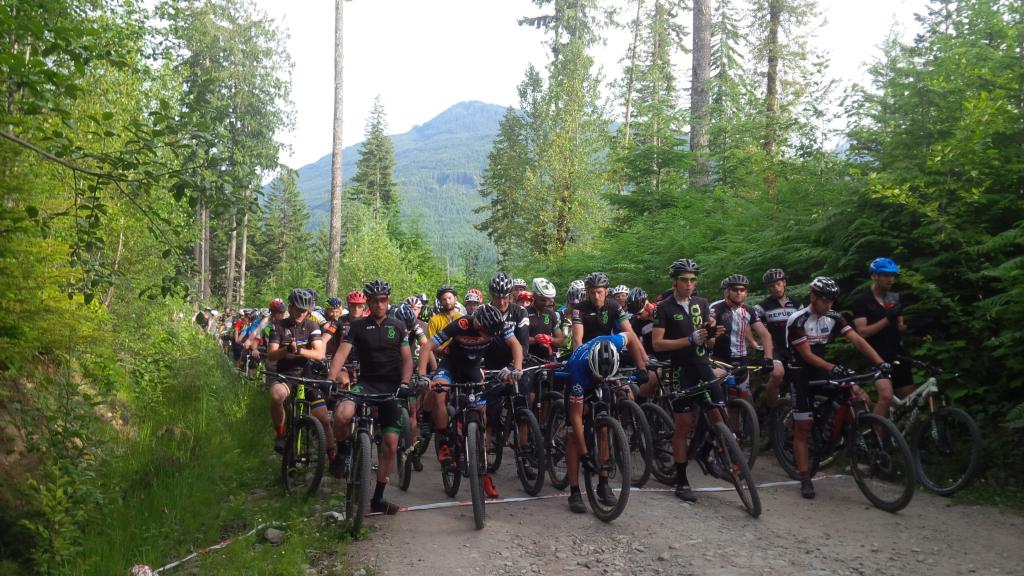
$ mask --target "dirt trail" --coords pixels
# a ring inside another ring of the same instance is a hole
[[[393,517],[373,517],[368,522],[373,532],[369,539],[351,544],[350,568],[371,567],[379,574],[511,575],[622,574],[628,575],[683,574],[808,574],[813,575],[1024,574],[1024,516],[987,507],[953,505],[943,498],[919,491],[907,509],[894,515],[870,507],[849,476],[816,481],[817,500],[803,501],[796,486],[789,485],[760,489],[763,511],[759,520],[748,517],[734,492],[703,492],[694,506],[678,501],[670,492],[650,491],[632,492],[626,512],[612,524],[604,524],[590,514],[571,514],[564,497],[487,506],[487,527],[475,531],[470,507],[405,512]],[[425,471],[415,474],[409,493],[390,486],[387,496],[402,506],[449,501],[442,492],[437,463],[425,460]],[[755,467],[755,479],[760,483],[788,480],[769,454],[764,454]],[[506,464],[497,477],[502,496],[519,497],[525,495]],[[695,488],[724,485],[695,471],[690,477]],[[666,488],[652,480],[647,488]],[[458,496],[468,499],[468,486]],[[541,495],[556,494],[547,486]]]

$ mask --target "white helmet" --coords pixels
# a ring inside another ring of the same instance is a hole
[[[554,285],[546,279],[541,277],[533,279],[532,283],[533,285],[533,292],[540,296],[553,299],[556,295],[556,289]]]
[[[607,378],[613,375],[618,371],[619,363],[619,350],[608,340],[601,340],[592,346],[589,352],[588,361],[589,367],[594,377],[601,379]]]
[[[610,294],[613,296],[619,294],[629,294],[629,287],[625,285],[618,285],[611,289]]]

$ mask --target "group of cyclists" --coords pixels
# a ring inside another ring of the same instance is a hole
[[[786,272],[774,267],[761,275],[767,296],[753,307],[746,301],[751,280],[739,273],[722,279],[714,302],[696,292],[702,269],[694,260],[682,257],[668,266],[669,287],[651,298],[643,288],[612,285],[606,273],[594,272],[569,284],[563,305],[556,305],[557,289],[547,278],[534,278],[531,283],[497,271],[484,292],[471,288],[460,297],[453,285],[440,285],[432,302],[422,293],[395,302],[389,283],[375,278],[342,300],[331,296],[319,307],[315,290],[294,288],[286,300],[274,299],[265,310],[202,314],[209,332],[221,332],[225,348],[242,365],[253,360],[265,360],[276,450],[283,450],[285,439],[285,403],[292,389],[282,376],[309,376],[319,372],[342,387],[382,394],[411,389],[419,406],[408,411],[414,435],[435,435],[438,459],[443,466],[455,456],[446,441],[449,422],[448,391],[450,384],[482,382],[486,370],[530,396],[534,385],[528,365],[560,362],[556,384],[563,393],[567,429],[565,459],[570,490],[568,505],[572,513],[588,511],[579,487],[579,470],[598,471],[601,456],[588,448],[584,438],[585,398],[592,388],[627,367],[634,369],[637,401],[652,397],[660,387],[679,393],[722,376],[712,359],[734,365],[735,393],[750,398],[750,367],[758,367],[766,376],[764,396],[770,407],[787,391],[793,406],[793,452],[803,498],[815,498],[808,457],[813,380],[838,379],[853,373],[830,358],[828,344],[839,335],[849,340],[878,373],[873,412],[886,416],[894,393],[905,394],[913,387],[909,365],[894,367],[905,328],[899,295],[891,290],[900,267],[889,258],[879,258],[870,263],[871,288],[852,300],[853,324],[833,308],[841,293],[836,282],[822,275],[811,280],[807,303],[789,296]],[[310,411],[322,424],[327,438],[329,469],[337,478],[346,475],[346,446],[357,404],[350,398],[334,402],[311,388]],[[402,431],[403,411],[395,399],[377,406],[377,422],[382,433],[381,454],[370,510],[393,515],[399,507],[383,498]],[[674,495],[688,503],[698,500],[687,476],[688,441],[695,422],[695,401],[677,393],[671,403]],[[497,401],[478,406],[488,427],[500,420]],[[606,474],[598,475],[597,496],[603,500],[614,500]],[[724,407],[727,391],[718,386],[711,390],[713,404]],[[500,495],[490,473],[482,481],[488,498]],[[350,372],[358,361],[358,374]]]

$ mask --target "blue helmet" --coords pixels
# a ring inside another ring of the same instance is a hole
[[[900,268],[892,259],[884,257],[874,259],[869,266],[869,272],[872,274],[896,274],[900,272]]]

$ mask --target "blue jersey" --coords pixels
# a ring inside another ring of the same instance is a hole
[[[574,401],[581,401],[587,391],[596,382],[589,366],[589,358],[590,350],[601,341],[610,341],[620,352],[626,348],[627,338],[624,333],[596,336],[575,349],[567,363],[565,372],[556,372],[556,376],[569,378],[569,398]]]

